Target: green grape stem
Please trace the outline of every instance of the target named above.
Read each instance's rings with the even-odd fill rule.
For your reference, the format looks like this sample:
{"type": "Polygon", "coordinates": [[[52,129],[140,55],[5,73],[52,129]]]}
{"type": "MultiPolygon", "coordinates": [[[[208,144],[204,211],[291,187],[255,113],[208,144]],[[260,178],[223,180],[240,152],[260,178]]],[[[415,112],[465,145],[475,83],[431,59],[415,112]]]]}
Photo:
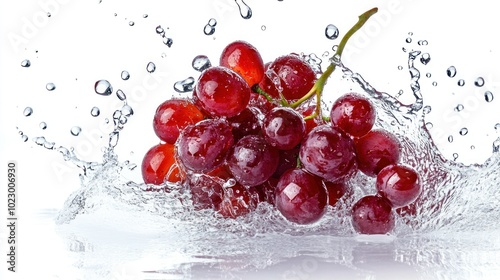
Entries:
{"type": "MultiPolygon", "coordinates": [[[[331,62],[327,68],[318,79],[310,90],[301,98],[288,106],[292,108],[296,108],[306,101],[310,99],[314,94],[317,98],[316,103],[316,109],[314,113],[309,116],[305,117],[305,120],[312,119],[319,115],[321,111],[321,96],[325,85],[328,79],[334,71],[336,67],[335,63],[331,62]]],[[[378,8],[376,7],[371,9],[360,15],[356,24],[352,26],[342,39],[332,59],[336,57],[340,59],[346,44],[353,34],[357,32],[367,21],[371,16],[378,12],[378,8]]]]}

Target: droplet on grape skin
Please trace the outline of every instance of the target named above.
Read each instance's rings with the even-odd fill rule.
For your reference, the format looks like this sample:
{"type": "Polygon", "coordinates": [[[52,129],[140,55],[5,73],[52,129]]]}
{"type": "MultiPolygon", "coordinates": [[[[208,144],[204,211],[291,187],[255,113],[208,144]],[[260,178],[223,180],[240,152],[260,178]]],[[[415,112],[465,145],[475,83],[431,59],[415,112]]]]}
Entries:
{"type": "Polygon", "coordinates": [[[252,16],[252,11],[250,7],[242,0],[235,0],[235,1],[238,6],[240,13],[241,17],[244,19],[250,19],[252,16]]]}
{"type": "Polygon", "coordinates": [[[30,60],[26,59],[22,61],[21,64],[22,67],[26,67],[26,68],[31,66],[31,64],[30,60]]]}
{"type": "Polygon", "coordinates": [[[455,77],[457,73],[456,68],[454,66],[450,66],[447,70],[446,73],[447,71],[447,76],[451,78],[455,77]]]}
{"type": "Polygon", "coordinates": [[[457,84],[460,86],[464,86],[465,85],[465,81],[462,79],[460,79],[457,84]]]}
{"type": "Polygon", "coordinates": [[[192,62],[192,67],[197,71],[201,72],[210,67],[211,67],[211,63],[208,57],[204,55],[199,55],[195,57],[192,62]]]}
{"type": "Polygon", "coordinates": [[[23,112],[23,115],[27,117],[32,115],[33,111],[34,110],[30,107],[26,107],[23,112]]]}
{"type": "Polygon", "coordinates": [[[120,101],[124,101],[126,100],[126,96],[124,92],[120,89],[119,88],[116,92],[116,95],[120,101]]]}
{"type": "Polygon", "coordinates": [[[193,91],[193,87],[195,83],[195,79],[193,77],[189,77],[183,80],[175,82],[174,85],[174,89],[176,92],[183,93],[193,91]]]}
{"type": "Polygon", "coordinates": [[[56,89],[56,87],[54,83],[48,83],[46,84],[46,88],[48,91],[52,91],[56,89]]]}
{"type": "Polygon", "coordinates": [[[468,129],[466,128],[462,128],[459,132],[460,135],[463,136],[467,135],[468,133],[468,129]]]}
{"type": "Polygon", "coordinates": [[[94,88],[96,93],[100,95],[107,96],[111,95],[113,91],[113,89],[109,81],[105,80],[100,80],[96,82],[94,88]]]}
{"type": "Polygon", "coordinates": [[[156,66],[153,62],[149,62],[146,67],[146,69],[148,73],[152,73],[156,70],[156,66]]]}
{"type": "Polygon", "coordinates": [[[325,35],[328,39],[333,40],[334,40],[339,37],[339,32],[338,28],[334,25],[332,24],[328,24],[325,30],[325,35]]]}
{"type": "Polygon", "coordinates": [[[474,84],[475,86],[480,87],[484,86],[485,81],[484,80],[482,77],[478,77],[475,81],[474,84]]]}
{"type": "Polygon", "coordinates": [[[93,107],[91,110],[91,116],[95,117],[99,116],[100,112],[100,109],[97,107],[93,107]]]}
{"type": "Polygon", "coordinates": [[[486,91],[484,94],[485,101],[488,102],[488,103],[493,101],[494,97],[493,93],[489,91],[486,91]]]}
{"type": "Polygon", "coordinates": [[[73,127],[72,127],[70,131],[73,136],[78,136],[81,132],[82,129],[80,127],[76,126],[75,126],[73,127]]]}
{"type": "Polygon", "coordinates": [[[125,70],[121,72],[121,79],[124,80],[128,80],[130,77],[130,75],[128,71],[125,70]]]}
{"type": "Polygon", "coordinates": [[[430,62],[431,58],[429,53],[425,53],[421,56],[420,60],[423,65],[427,65],[430,62]]]}

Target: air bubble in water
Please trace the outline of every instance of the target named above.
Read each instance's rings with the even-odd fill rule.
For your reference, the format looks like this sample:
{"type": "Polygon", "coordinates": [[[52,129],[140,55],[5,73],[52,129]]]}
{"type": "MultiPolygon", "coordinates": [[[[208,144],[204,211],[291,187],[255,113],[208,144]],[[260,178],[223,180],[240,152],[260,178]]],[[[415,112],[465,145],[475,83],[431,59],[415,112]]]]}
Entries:
{"type": "Polygon", "coordinates": [[[130,77],[130,75],[128,71],[125,70],[121,72],[121,79],[124,80],[128,80],[130,77]]]}
{"type": "Polygon", "coordinates": [[[481,77],[479,77],[475,80],[474,85],[478,87],[482,87],[484,84],[485,83],[483,78],[481,77]]]}
{"type": "Polygon", "coordinates": [[[78,136],[81,132],[82,129],[80,127],[76,126],[75,126],[73,127],[72,127],[70,131],[73,136],[78,136]]]}
{"type": "Polygon", "coordinates": [[[94,88],[96,93],[100,95],[107,96],[111,95],[113,91],[113,89],[109,81],[105,80],[100,80],[96,82],[94,88]]]}
{"type": "Polygon", "coordinates": [[[454,66],[450,66],[447,70],[446,72],[448,77],[452,78],[456,76],[457,72],[455,67],[454,66]]]}
{"type": "Polygon", "coordinates": [[[91,110],[91,116],[96,117],[100,115],[100,109],[97,107],[93,107],[91,110]]]}
{"type": "Polygon", "coordinates": [[[457,112],[459,112],[463,110],[464,108],[465,107],[461,104],[459,104],[453,109],[457,112]]]}
{"type": "Polygon", "coordinates": [[[43,130],[45,130],[47,128],[47,124],[45,122],[41,122],[39,125],[39,127],[43,130]]]}
{"type": "Polygon", "coordinates": [[[49,91],[51,91],[55,90],[56,87],[54,83],[47,83],[46,85],[46,89],[49,91]]]}
{"type": "Polygon", "coordinates": [[[183,93],[188,92],[193,90],[193,86],[195,83],[195,79],[192,77],[188,77],[187,79],[180,81],[176,82],[174,85],[174,90],[180,93],[183,93]]]}
{"type": "Polygon", "coordinates": [[[31,64],[30,60],[26,59],[22,61],[21,64],[22,67],[30,67],[31,65],[31,64]]]}
{"type": "Polygon", "coordinates": [[[235,0],[236,4],[238,5],[241,17],[245,19],[250,19],[252,16],[252,11],[250,7],[242,0],[235,0]]]}
{"type": "Polygon", "coordinates": [[[33,111],[34,110],[30,107],[26,107],[23,112],[23,115],[27,117],[32,115],[33,111]]]}
{"type": "Polygon", "coordinates": [[[459,132],[460,135],[463,136],[467,135],[468,133],[468,129],[466,128],[462,128],[459,132]]]}
{"type": "Polygon", "coordinates": [[[426,65],[430,62],[431,58],[429,53],[425,53],[421,56],[420,60],[422,64],[426,65]]]}
{"type": "Polygon", "coordinates": [[[124,92],[120,89],[119,88],[116,92],[116,94],[119,100],[124,101],[126,100],[126,96],[124,92]]]}
{"type": "Polygon", "coordinates": [[[488,102],[492,102],[494,98],[493,93],[490,91],[486,91],[484,94],[485,101],[488,102]]]}
{"type": "Polygon", "coordinates": [[[156,66],[153,62],[149,62],[146,67],[147,72],[152,73],[156,70],[156,66]]]}
{"type": "Polygon", "coordinates": [[[199,55],[195,57],[192,62],[192,67],[197,71],[201,72],[210,67],[211,67],[211,63],[208,57],[204,55],[199,55]]]}
{"type": "Polygon", "coordinates": [[[325,30],[325,35],[328,39],[333,40],[337,38],[338,38],[339,34],[339,30],[338,29],[335,25],[331,24],[328,24],[325,30]]]}
{"type": "Polygon", "coordinates": [[[465,85],[465,81],[462,79],[460,79],[457,84],[460,86],[464,86],[465,85]]]}

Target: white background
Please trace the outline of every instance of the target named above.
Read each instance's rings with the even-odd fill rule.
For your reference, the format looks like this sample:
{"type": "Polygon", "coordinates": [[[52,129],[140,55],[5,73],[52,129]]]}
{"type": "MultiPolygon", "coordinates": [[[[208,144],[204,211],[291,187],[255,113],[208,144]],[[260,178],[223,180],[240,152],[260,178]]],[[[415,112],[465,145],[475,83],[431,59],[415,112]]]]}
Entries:
{"type": "MultiPolygon", "coordinates": [[[[77,169],[63,161],[59,154],[42,148],[31,142],[34,136],[43,136],[59,145],[73,148],[86,160],[98,162],[110,128],[103,123],[120,104],[114,96],[104,97],[96,95],[93,90],[94,81],[105,78],[111,82],[115,91],[122,88],[135,112],[122,134],[117,151],[121,159],[128,159],[138,164],[147,149],[158,142],[151,127],[152,116],[158,104],[173,94],[173,83],[198,73],[191,68],[191,61],[197,54],[206,54],[216,65],[221,48],[236,38],[249,41],[260,50],[265,61],[290,52],[315,53],[324,60],[323,53],[339,42],[326,39],[324,29],[330,22],[340,29],[340,38],[355,21],[359,14],[376,5],[380,10],[368,26],[345,48],[344,64],[359,73],[377,89],[393,94],[404,89],[404,100],[411,100],[407,69],[407,54],[400,49],[417,47],[404,41],[412,31],[412,41],[427,40],[430,44],[422,48],[431,54],[431,62],[426,66],[420,65],[422,74],[433,73],[431,78],[422,77],[425,102],[434,108],[428,118],[434,125],[432,131],[444,155],[450,159],[453,153],[460,153],[459,159],[466,163],[481,163],[489,156],[492,141],[500,135],[493,128],[495,123],[500,123],[499,69],[500,51],[497,35],[499,20],[493,2],[485,0],[464,2],[450,1],[340,1],[246,0],[254,12],[250,20],[241,19],[235,2],[230,0],[197,1],[117,1],[39,0],[23,1],[2,1],[0,9],[0,146],[1,166],[6,166],[8,160],[16,160],[19,169],[18,216],[27,220],[43,209],[59,209],[69,194],[79,186],[77,169]],[[167,47],[155,30],[159,24],[173,40],[172,48],[167,47]],[[203,28],[211,17],[217,20],[216,32],[210,36],[203,34],[203,28]],[[481,95],[486,89],[496,94],[493,102],[486,104],[481,95]],[[458,73],[455,79],[446,78],[446,70],[451,64],[457,67],[458,73]],[[480,90],[472,85],[477,76],[483,76],[487,83],[480,90]],[[453,107],[460,103],[464,103],[467,110],[461,115],[453,114],[453,107]],[[146,64],[151,61],[157,65],[157,71],[151,75],[145,71],[146,64]],[[75,138],[69,132],[72,126],[82,126],[82,134],[75,138]],[[101,117],[90,117],[90,109],[94,106],[101,108],[101,117]],[[125,82],[119,78],[122,70],[130,71],[131,79],[125,82]],[[25,118],[22,113],[28,105],[34,109],[33,115],[25,118]],[[469,127],[469,134],[463,138],[457,134],[461,127],[469,127]],[[467,85],[462,88],[455,86],[459,77],[465,79],[467,85]],[[24,59],[29,59],[32,65],[28,69],[19,66],[24,59]],[[57,88],[50,93],[44,86],[51,81],[57,88]],[[20,130],[31,138],[27,143],[21,142],[20,130]],[[38,128],[41,121],[48,123],[46,131],[38,128]],[[447,135],[454,135],[454,143],[447,143],[447,135]],[[430,86],[436,80],[439,86],[430,86]],[[400,64],[405,70],[397,70],[400,64]]],[[[25,226],[19,229],[20,243],[23,236],[36,235],[36,230],[28,232],[25,226]]],[[[5,213],[6,191],[2,186],[0,213],[5,213]]],[[[5,251],[5,228],[1,226],[1,256],[5,251]]],[[[131,179],[141,180],[137,169],[129,175],[131,179]]],[[[46,251],[47,257],[39,262],[53,262],[54,258],[46,251]]],[[[29,254],[30,249],[23,247],[19,254],[29,254]]],[[[21,268],[29,271],[29,264],[23,263],[21,268]]],[[[2,179],[6,172],[0,171],[2,179]]]]}

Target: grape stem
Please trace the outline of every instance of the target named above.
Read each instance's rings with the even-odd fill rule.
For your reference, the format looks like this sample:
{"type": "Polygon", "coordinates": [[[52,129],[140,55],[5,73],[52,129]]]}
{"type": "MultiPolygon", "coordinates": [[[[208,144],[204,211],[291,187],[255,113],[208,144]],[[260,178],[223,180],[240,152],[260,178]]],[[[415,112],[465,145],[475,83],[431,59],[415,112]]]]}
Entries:
{"type": "MultiPolygon", "coordinates": [[[[319,115],[321,111],[321,96],[324,87],[328,79],[334,71],[337,64],[332,61],[327,68],[318,79],[310,90],[301,98],[288,106],[292,108],[296,108],[316,94],[317,99],[315,112],[308,116],[304,118],[305,120],[312,119],[319,115]]],[[[377,6],[367,11],[359,16],[358,21],[345,35],[342,39],[334,55],[331,60],[337,59],[339,62],[344,49],[347,42],[355,32],[356,32],[366,23],[368,19],[378,11],[377,6]]]]}

